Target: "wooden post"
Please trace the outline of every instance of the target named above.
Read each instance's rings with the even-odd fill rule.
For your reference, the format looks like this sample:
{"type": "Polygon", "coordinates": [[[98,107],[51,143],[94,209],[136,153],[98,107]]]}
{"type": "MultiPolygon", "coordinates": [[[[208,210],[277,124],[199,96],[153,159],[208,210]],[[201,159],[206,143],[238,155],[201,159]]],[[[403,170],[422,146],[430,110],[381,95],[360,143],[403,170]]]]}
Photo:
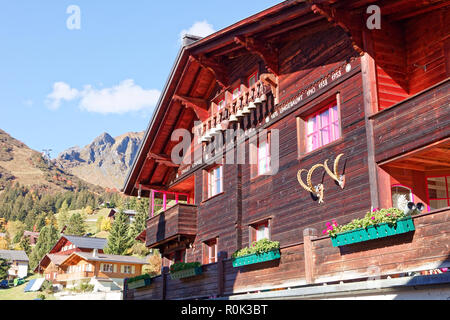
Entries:
{"type": "Polygon", "coordinates": [[[226,252],[220,251],[222,252],[218,252],[218,264],[217,283],[218,290],[217,292],[217,296],[222,296],[224,291],[224,280],[225,282],[224,275],[224,260],[226,257],[226,252]]]}
{"type": "Polygon", "coordinates": [[[379,189],[378,182],[378,171],[375,159],[375,149],[373,133],[373,124],[369,117],[378,111],[377,77],[376,76],[376,66],[374,58],[369,54],[373,53],[373,43],[371,34],[367,32],[363,32],[364,48],[366,52],[361,58],[361,67],[363,90],[364,101],[365,123],[367,144],[368,162],[368,169],[370,189],[371,204],[373,208],[380,207],[379,189]]]}
{"type": "Polygon", "coordinates": [[[166,300],[167,285],[167,281],[168,267],[163,267],[162,272],[162,285],[161,300],[166,300]]]}
{"type": "Polygon", "coordinates": [[[316,238],[317,238],[317,230],[312,228],[308,228],[303,230],[304,251],[305,267],[305,276],[307,284],[313,284],[314,282],[314,266],[313,247],[312,240],[316,238]]]}

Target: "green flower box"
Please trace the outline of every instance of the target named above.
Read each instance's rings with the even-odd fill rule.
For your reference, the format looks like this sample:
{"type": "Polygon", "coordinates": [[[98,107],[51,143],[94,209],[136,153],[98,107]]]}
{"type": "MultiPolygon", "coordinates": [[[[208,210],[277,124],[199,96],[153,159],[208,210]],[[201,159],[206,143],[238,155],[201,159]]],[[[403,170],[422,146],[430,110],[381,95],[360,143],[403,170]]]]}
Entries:
{"type": "Polygon", "coordinates": [[[129,289],[134,289],[143,287],[148,286],[151,284],[151,279],[149,275],[142,275],[132,278],[130,278],[126,280],[128,290],[129,289]]]}
{"type": "Polygon", "coordinates": [[[199,267],[198,267],[182,270],[171,273],[170,274],[171,279],[178,279],[191,277],[202,274],[203,271],[201,266],[199,267]]]}
{"type": "Polygon", "coordinates": [[[362,228],[349,231],[338,234],[334,237],[331,237],[332,245],[336,247],[352,244],[395,235],[409,232],[416,230],[411,216],[397,221],[395,225],[387,223],[381,223],[383,224],[369,226],[366,228],[362,228]]]}
{"type": "Polygon", "coordinates": [[[280,250],[278,250],[280,249],[274,250],[260,254],[252,254],[232,259],[232,263],[233,267],[237,267],[268,261],[275,260],[280,258],[280,250]]]}

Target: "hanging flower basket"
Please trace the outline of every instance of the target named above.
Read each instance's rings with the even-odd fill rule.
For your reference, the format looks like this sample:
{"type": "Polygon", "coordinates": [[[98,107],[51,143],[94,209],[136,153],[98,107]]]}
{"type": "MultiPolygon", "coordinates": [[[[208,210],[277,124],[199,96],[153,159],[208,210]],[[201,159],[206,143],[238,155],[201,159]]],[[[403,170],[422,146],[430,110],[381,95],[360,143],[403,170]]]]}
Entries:
{"type": "Polygon", "coordinates": [[[236,258],[233,259],[232,262],[233,267],[238,267],[253,264],[259,263],[267,261],[275,260],[280,258],[280,251],[281,250],[278,249],[263,253],[257,253],[243,256],[236,258]]]}
{"type": "Polygon", "coordinates": [[[371,240],[395,235],[410,232],[415,230],[415,226],[411,217],[398,220],[395,224],[389,223],[383,223],[353,230],[341,233],[331,237],[332,245],[336,247],[367,241],[371,240]]]}
{"type": "Polygon", "coordinates": [[[182,270],[174,272],[171,272],[170,275],[171,279],[177,279],[193,277],[198,275],[202,274],[202,267],[200,266],[198,267],[196,267],[182,270]]]}

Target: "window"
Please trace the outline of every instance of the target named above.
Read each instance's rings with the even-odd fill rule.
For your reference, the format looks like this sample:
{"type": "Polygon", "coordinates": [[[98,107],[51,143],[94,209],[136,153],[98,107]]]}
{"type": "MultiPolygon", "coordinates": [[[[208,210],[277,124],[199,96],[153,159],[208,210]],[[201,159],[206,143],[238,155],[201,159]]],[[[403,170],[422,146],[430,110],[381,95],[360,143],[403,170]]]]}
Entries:
{"type": "Polygon", "coordinates": [[[240,94],[240,88],[239,86],[235,88],[232,92],[232,100],[234,100],[238,98],[240,94]]]}
{"type": "Polygon", "coordinates": [[[222,110],[225,106],[225,100],[223,99],[219,101],[217,105],[217,110],[218,112],[222,110]]]}
{"type": "Polygon", "coordinates": [[[204,244],[203,259],[203,263],[206,264],[213,263],[217,262],[217,239],[213,239],[206,241],[204,244]]]}
{"type": "Polygon", "coordinates": [[[269,224],[269,220],[266,220],[266,221],[254,224],[250,226],[250,244],[256,241],[258,241],[265,238],[270,240],[269,224]]]}
{"type": "Polygon", "coordinates": [[[189,194],[172,192],[165,191],[151,190],[151,213],[152,217],[159,214],[164,211],[179,203],[189,203],[189,194]]]}
{"type": "Polygon", "coordinates": [[[112,273],[113,271],[113,264],[102,264],[101,269],[102,272],[112,273]]]}
{"type": "Polygon", "coordinates": [[[450,206],[450,175],[446,176],[434,177],[427,177],[428,194],[429,206],[430,210],[442,208],[450,206]]]}
{"type": "Polygon", "coordinates": [[[132,266],[128,265],[123,265],[122,268],[122,273],[128,274],[132,274],[133,273],[132,270],[132,266]]]}
{"type": "Polygon", "coordinates": [[[270,134],[267,134],[267,139],[259,141],[258,146],[257,155],[258,175],[262,175],[268,173],[270,170],[270,134]]]}
{"type": "Polygon", "coordinates": [[[338,107],[336,103],[334,103],[325,108],[318,112],[307,118],[306,123],[306,143],[307,153],[314,150],[340,138],[340,127],[339,120],[338,107]]]}
{"type": "Polygon", "coordinates": [[[208,179],[207,183],[208,193],[208,198],[212,197],[222,192],[223,190],[223,173],[222,166],[218,166],[207,173],[208,179]]]}
{"type": "Polygon", "coordinates": [[[258,72],[255,72],[249,76],[248,81],[248,88],[250,88],[257,82],[258,72]]]}
{"type": "Polygon", "coordinates": [[[392,206],[395,208],[402,209],[407,202],[412,202],[413,200],[413,195],[411,190],[407,187],[399,185],[395,185],[391,187],[392,201],[392,206]]]}
{"type": "Polygon", "coordinates": [[[93,270],[92,269],[92,265],[90,264],[86,264],[85,269],[85,271],[92,272],[93,270]]]}

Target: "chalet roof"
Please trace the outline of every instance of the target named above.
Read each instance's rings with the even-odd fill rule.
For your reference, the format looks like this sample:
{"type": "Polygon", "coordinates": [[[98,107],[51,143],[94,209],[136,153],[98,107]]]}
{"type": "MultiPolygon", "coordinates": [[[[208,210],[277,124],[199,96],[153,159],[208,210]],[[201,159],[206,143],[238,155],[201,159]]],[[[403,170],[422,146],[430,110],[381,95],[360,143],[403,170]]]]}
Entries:
{"type": "MultiPolygon", "coordinates": [[[[129,216],[133,216],[137,214],[138,213],[134,210],[129,209],[127,210],[122,211],[127,215],[129,216]]],[[[108,217],[112,217],[113,216],[120,211],[118,210],[120,209],[113,208],[115,209],[111,209],[110,214],[109,212],[108,217]]]]}
{"type": "Polygon", "coordinates": [[[113,262],[118,263],[123,263],[140,264],[144,265],[149,263],[145,260],[137,257],[131,256],[113,255],[109,254],[97,253],[95,257],[94,257],[93,253],[83,252],[75,252],[68,256],[64,256],[67,258],[61,264],[66,264],[72,257],[76,255],[87,261],[113,262]]]}
{"type": "Polygon", "coordinates": [[[170,172],[171,168],[154,160],[147,159],[147,155],[151,152],[169,154],[172,145],[168,143],[171,131],[178,128],[189,129],[196,119],[203,121],[207,113],[204,105],[218,83],[223,86],[230,85],[220,75],[220,68],[214,71],[212,66],[218,64],[207,59],[217,54],[219,59],[231,52],[248,52],[242,37],[259,37],[259,42],[264,43],[270,37],[278,40],[283,39],[278,34],[284,31],[291,31],[295,28],[304,27],[309,23],[327,20],[319,15],[315,15],[306,1],[285,1],[236,23],[222,30],[216,32],[204,38],[183,43],[165,85],[136,156],[126,178],[122,191],[128,195],[137,195],[138,185],[143,181],[146,188],[153,188],[164,187],[170,179],[170,172]],[[180,101],[185,97],[197,100],[203,106],[198,108],[185,107],[180,101]],[[279,29],[274,32],[266,32],[275,26],[279,29]],[[293,25],[293,19],[298,19],[293,25]],[[160,128],[165,128],[162,134],[160,128]],[[201,85],[193,85],[201,82],[201,85]]]}
{"type": "Polygon", "coordinates": [[[50,253],[54,253],[58,251],[59,250],[55,250],[60,247],[62,242],[65,240],[68,240],[78,248],[83,249],[102,249],[102,251],[107,244],[107,239],[101,238],[90,237],[80,236],[66,235],[62,235],[61,237],[49,252],[50,253]]]}
{"type": "Polygon", "coordinates": [[[76,236],[63,235],[62,237],[66,238],[68,240],[78,248],[93,249],[104,249],[107,243],[107,239],[101,238],[90,237],[76,236]]]}
{"type": "Polygon", "coordinates": [[[59,266],[67,257],[67,255],[57,254],[51,254],[49,253],[45,255],[44,256],[36,267],[34,271],[35,273],[39,272],[41,268],[47,268],[51,261],[52,262],[57,266],[59,266]]]}
{"type": "Polygon", "coordinates": [[[0,257],[9,261],[29,261],[29,259],[25,251],[19,250],[0,250],[0,257]]]}

